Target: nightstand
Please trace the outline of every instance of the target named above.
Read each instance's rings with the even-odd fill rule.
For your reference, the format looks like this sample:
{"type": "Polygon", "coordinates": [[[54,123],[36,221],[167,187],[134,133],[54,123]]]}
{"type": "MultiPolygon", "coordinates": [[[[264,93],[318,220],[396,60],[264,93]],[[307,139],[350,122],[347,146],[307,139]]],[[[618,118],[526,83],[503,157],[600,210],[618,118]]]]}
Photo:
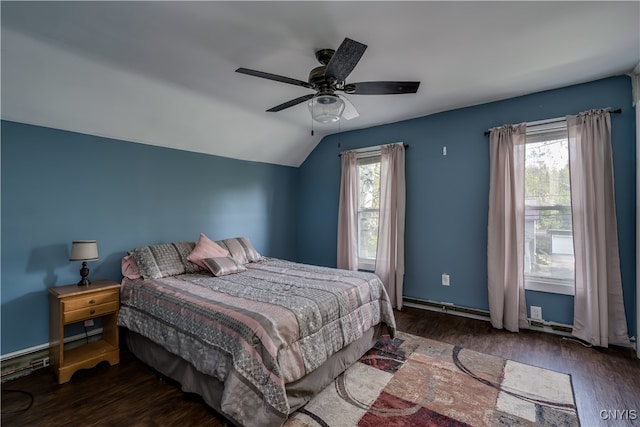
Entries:
{"type": "Polygon", "coordinates": [[[68,382],[77,370],[93,367],[102,361],[106,361],[113,365],[119,363],[119,348],[117,318],[119,307],[119,300],[120,284],[104,280],[93,281],[90,286],[69,285],[49,288],[50,363],[58,379],[59,384],[68,382]],[[64,349],[64,326],[100,317],[102,321],[102,338],[68,350],[64,349]]]}

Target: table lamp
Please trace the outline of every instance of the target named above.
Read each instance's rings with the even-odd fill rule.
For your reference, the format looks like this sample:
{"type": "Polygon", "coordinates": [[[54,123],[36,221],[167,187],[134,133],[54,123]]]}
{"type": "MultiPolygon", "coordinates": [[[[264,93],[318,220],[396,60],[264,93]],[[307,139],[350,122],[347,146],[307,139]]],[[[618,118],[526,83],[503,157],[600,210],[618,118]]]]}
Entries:
{"type": "Polygon", "coordinates": [[[96,240],[77,240],[72,242],[71,252],[69,259],[71,261],[82,261],[82,266],[80,270],[81,279],[77,286],[87,286],[91,284],[90,280],[88,278],[90,269],[87,266],[87,261],[93,261],[98,259],[98,252],[96,240]]]}

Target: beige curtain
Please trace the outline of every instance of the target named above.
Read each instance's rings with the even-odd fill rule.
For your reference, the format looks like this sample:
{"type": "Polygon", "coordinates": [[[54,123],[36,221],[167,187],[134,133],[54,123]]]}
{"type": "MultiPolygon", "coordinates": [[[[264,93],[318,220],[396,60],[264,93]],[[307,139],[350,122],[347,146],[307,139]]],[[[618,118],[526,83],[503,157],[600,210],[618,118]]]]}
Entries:
{"type": "Polygon", "coordinates": [[[390,298],[392,306],[400,310],[403,304],[404,251],[405,213],[406,198],[405,183],[405,149],[402,143],[381,146],[380,195],[380,206],[375,273],[382,281],[390,298]]]}
{"type": "Polygon", "coordinates": [[[613,167],[611,143],[611,126],[609,109],[587,111],[576,116],[567,116],[571,186],[572,214],[575,262],[575,286],[573,335],[594,345],[606,347],[610,344],[624,344],[629,343],[622,289],[615,208],[613,167]]]}
{"type": "Polygon", "coordinates": [[[526,124],[508,125],[490,130],[490,178],[488,232],[488,285],[489,305],[491,322],[494,327],[515,332],[528,326],[525,298],[524,279],[524,190],[526,124]]]}
{"type": "Polygon", "coordinates": [[[358,266],[358,236],[357,221],[358,199],[357,168],[357,160],[356,153],[352,151],[346,151],[341,154],[341,163],[342,167],[339,204],[338,221],[337,267],[340,269],[357,270],[358,266]]]}

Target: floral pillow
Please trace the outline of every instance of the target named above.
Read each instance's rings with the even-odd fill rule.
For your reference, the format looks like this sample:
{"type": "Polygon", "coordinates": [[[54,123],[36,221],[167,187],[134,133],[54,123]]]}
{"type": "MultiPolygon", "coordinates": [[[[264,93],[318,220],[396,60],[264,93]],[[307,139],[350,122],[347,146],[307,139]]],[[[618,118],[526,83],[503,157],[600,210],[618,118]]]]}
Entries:
{"type": "Polygon", "coordinates": [[[214,257],[202,260],[208,270],[215,276],[223,276],[240,272],[248,270],[245,266],[233,258],[231,257],[214,257]]]}

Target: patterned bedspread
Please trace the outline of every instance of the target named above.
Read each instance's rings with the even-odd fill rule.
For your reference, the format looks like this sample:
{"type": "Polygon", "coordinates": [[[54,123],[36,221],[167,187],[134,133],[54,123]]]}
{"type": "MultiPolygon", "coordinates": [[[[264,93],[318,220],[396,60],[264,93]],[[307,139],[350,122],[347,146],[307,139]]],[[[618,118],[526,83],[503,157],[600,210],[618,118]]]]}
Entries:
{"type": "Polygon", "coordinates": [[[224,383],[221,411],[229,418],[244,425],[282,425],[290,411],[284,384],[298,380],[318,367],[339,350],[363,336],[364,331],[380,323],[385,324],[392,335],[395,331],[395,321],[387,293],[378,277],[371,273],[340,270],[295,263],[266,257],[262,262],[246,264],[247,271],[219,277],[201,274],[187,274],[159,279],[124,281],[118,324],[150,339],[191,363],[201,372],[212,376],[224,383]]]}

